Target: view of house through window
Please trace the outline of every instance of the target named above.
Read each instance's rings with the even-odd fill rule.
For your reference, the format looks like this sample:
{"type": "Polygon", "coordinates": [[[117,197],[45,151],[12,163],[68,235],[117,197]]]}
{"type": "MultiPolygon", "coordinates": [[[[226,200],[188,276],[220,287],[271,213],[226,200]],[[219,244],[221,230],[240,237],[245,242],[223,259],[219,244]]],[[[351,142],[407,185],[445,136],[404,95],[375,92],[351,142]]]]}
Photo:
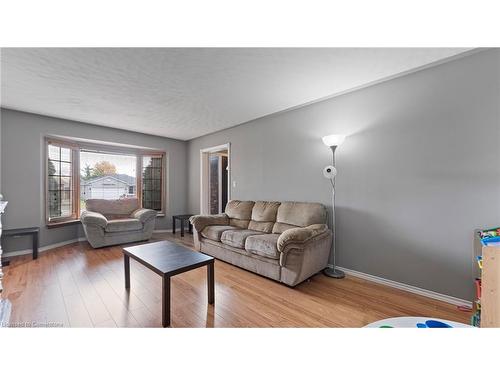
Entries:
{"type": "Polygon", "coordinates": [[[141,207],[152,209],[162,213],[165,207],[165,171],[165,153],[159,151],[122,149],[111,150],[104,148],[100,149],[99,145],[93,146],[60,140],[47,138],[46,181],[46,213],[48,223],[58,223],[79,219],[80,215],[86,208],[86,200],[91,199],[116,199],[139,198],[141,207]]]}
{"type": "Polygon", "coordinates": [[[105,153],[92,151],[80,150],[80,211],[85,210],[85,201],[88,199],[115,199],[137,197],[136,178],[136,173],[137,157],[134,155],[128,155],[105,153]]]}

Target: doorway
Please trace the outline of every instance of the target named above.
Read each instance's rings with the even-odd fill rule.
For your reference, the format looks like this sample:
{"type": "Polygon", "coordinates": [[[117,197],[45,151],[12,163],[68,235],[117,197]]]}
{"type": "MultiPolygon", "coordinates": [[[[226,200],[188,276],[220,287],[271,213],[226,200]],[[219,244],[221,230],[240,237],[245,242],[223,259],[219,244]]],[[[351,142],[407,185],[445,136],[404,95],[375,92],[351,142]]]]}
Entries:
{"type": "Polygon", "coordinates": [[[224,212],[226,205],[230,198],[230,144],[226,144],[200,150],[201,180],[200,210],[202,214],[218,214],[224,212]]]}

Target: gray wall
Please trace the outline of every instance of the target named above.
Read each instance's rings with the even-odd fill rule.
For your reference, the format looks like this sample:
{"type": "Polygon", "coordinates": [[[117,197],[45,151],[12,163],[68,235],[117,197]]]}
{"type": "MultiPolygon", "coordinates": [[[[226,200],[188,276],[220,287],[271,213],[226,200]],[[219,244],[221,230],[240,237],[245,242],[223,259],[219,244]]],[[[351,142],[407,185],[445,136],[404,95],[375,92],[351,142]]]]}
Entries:
{"type": "MultiPolygon", "coordinates": [[[[43,154],[44,136],[49,135],[67,136],[161,149],[167,151],[168,174],[167,178],[168,190],[167,211],[165,217],[157,219],[157,229],[170,229],[172,214],[185,213],[187,204],[186,186],[187,182],[186,163],[187,142],[109,128],[10,110],[1,109],[1,183],[0,190],[9,202],[3,221],[5,229],[21,227],[41,226],[40,245],[44,246],[84,236],[83,231],[80,224],[48,229],[45,225],[44,195],[44,161],[43,154]]],[[[30,248],[29,239],[7,239],[4,243],[4,252],[30,248]]]]}
{"type": "Polygon", "coordinates": [[[295,110],[273,115],[189,141],[189,211],[199,213],[200,187],[199,149],[231,142],[232,180],[237,182],[231,196],[236,199],[318,201],[331,207],[329,183],[322,177],[322,168],[331,162],[331,152],[321,141],[321,136],[333,133],[349,134],[347,140],[337,151],[337,214],[338,264],[344,267],[468,300],[473,299],[472,274],[472,238],[474,229],[500,225],[500,53],[498,49],[485,51],[295,110]]]}

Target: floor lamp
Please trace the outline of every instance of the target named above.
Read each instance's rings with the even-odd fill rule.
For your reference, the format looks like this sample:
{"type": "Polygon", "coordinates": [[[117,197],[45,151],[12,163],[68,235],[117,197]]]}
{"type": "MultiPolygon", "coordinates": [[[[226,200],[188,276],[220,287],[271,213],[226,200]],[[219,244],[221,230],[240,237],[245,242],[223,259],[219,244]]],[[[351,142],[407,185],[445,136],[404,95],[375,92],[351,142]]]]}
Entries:
{"type": "Polygon", "coordinates": [[[332,149],[332,165],[326,166],[323,170],[323,176],[330,181],[332,188],[332,228],[333,234],[331,264],[323,271],[326,276],[339,279],[346,277],[343,271],[336,269],[336,239],[335,216],[335,176],[337,175],[337,171],[335,167],[335,149],[345,141],[345,135],[337,134],[332,134],[322,138],[324,144],[332,149]]]}

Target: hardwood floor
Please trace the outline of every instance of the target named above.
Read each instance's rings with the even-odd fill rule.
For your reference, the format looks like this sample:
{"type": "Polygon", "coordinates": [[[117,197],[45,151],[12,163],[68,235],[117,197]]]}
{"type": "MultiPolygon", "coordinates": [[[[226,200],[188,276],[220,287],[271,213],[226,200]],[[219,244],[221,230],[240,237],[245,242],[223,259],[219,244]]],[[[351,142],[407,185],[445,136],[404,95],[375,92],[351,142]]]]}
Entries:
{"type": "MultiPolygon", "coordinates": [[[[397,316],[430,316],[468,323],[470,314],[462,312],[452,305],[349,276],[342,280],[331,279],[319,274],[298,286],[291,288],[217,260],[215,264],[216,297],[214,306],[207,305],[206,280],[206,268],[196,269],[172,278],[172,327],[360,327],[376,320],[397,316]]],[[[131,259],[131,290],[128,294],[124,287],[123,255],[120,246],[94,250],[86,241],[43,252],[36,261],[27,256],[13,258],[10,265],[4,268],[4,294],[12,303],[11,324],[15,326],[113,327],[161,327],[161,278],[131,259]]],[[[192,236],[188,234],[182,239],[177,235],[163,233],[154,235],[154,240],[167,239],[192,247],[192,236]]]]}

